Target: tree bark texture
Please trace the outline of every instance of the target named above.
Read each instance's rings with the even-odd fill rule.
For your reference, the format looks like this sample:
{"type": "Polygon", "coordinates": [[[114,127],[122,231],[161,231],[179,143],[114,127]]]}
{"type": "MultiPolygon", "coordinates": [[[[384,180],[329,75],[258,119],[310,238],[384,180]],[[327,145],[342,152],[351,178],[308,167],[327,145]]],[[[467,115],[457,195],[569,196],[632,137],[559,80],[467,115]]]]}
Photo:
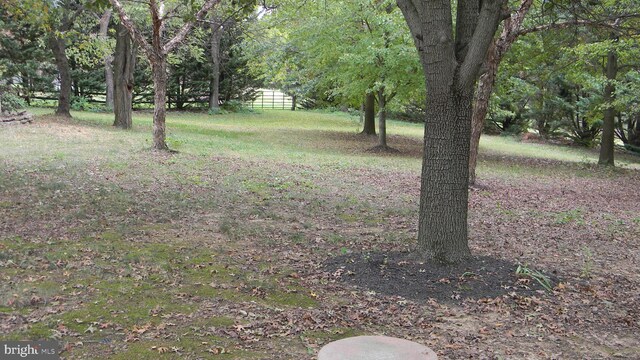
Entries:
{"type": "Polygon", "coordinates": [[[614,166],[614,149],[615,127],[615,110],[612,104],[615,98],[615,87],[614,82],[616,78],[618,70],[617,57],[615,50],[610,50],[607,57],[607,61],[605,71],[607,82],[604,89],[604,100],[607,107],[604,111],[604,113],[601,144],[598,165],[614,166]]]}
{"type": "Polygon", "coordinates": [[[209,109],[215,111],[219,110],[220,86],[220,47],[223,30],[221,21],[217,16],[213,16],[210,24],[211,34],[211,40],[210,38],[211,48],[210,53],[212,61],[211,68],[211,87],[209,103],[209,109]]]}
{"type": "Polygon", "coordinates": [[[444,263],[455,263],[471,256],[467,241],[468,167],[470,128],[470,119],[472,112],[472,94],[468,90],[466,94],[461,92],[440,94],[428,97],[425,109],[429,109],[425,125],[424,148],[420,202],[418,248],[429,257],[444,263]]]}
{"type": "Polygon", "coordinates": [[[376,135],[375,122],[375,94],[372,92],[370,92],[365,94],[364,113],[364,126],[362,134],[371,135],[376,135]]]}
{"type": "Polygon", "coordinates": [[[444,0],[397,0],[410,29],[423,66],[426,82],[426,112],[421,184],[418,238],[418,250],[427,257],[441,263],[456,263],[470,257],[467,228],[470,136],[473,94],[480,70],[497,29],[503,4],[503,0],[457,0],[457,19],[454,27],[452,20],[451,2],[444,0]]]}
{"type": "Polygon", "coordinates": [[[51,33],[48,40],[49,46],[53,53],[60,80],[60,87],[58,101],[58,105],[55,113],[56,115],[71,118],[70,110],[70,106],[72,90],[72,81],[69,63],[65,52],[66,48],[65,40],[51,33]]]}
{"type": "MultiPolygon", "coordinates": [[[[108,110],[113,109],[114,105],[114,78],[112,64],[113,59],[113,55],[109,54],[104,56],[103,61],[105,69],[105,85],[106,95],[105,105],[108,110]]],[[[103,14],[99,22],[99,35],[102,40],[106,42],[108,35],[108,28],[112,13],[112,9],[107,9],[103,14]]]]}
{"type": "Polygon", "coordinates": [[[132,126],[132,103],[134,83],[134,75],[136,56],[135,46],[127,29],[120,24],[117,26],[116,43],[114,61],[114,116],[115,114],[114,126],[124,129],[130,129],[132,126]]]}
{"type": "Polygon", "coordinates": [[[382,148],[387,148],[386,125],[386,117],[387,113],[386,106],[386,97],[384,88],[381,88],[378,92],[378,102],[379,106],[378,123],[379,130],[378,139],[378,146],[382,148]]]}

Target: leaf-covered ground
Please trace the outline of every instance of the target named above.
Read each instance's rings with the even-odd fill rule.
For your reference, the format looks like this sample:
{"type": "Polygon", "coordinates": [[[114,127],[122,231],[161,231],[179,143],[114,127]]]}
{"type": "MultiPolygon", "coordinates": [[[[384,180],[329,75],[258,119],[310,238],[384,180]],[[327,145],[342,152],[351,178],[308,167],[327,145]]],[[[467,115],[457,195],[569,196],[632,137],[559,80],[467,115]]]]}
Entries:
{"type": "Polygon", "coordinates": [[[272,112],[211,117],[191,114],[171,114],[168,121],[170,146],[180,151],[177,155],[149,151],[149,114],[137,114],[133,132],[111,129],[108,115],[77,113],[75,121],[42,116],[31,126],[0,127],[0,339],[56,338],[62,342],[68,359],[200,359],[314,359],[320,347],[335,339],[362,334],[381,334],[411,339],[430,346],[444,359],[640,359],[640,204],[638,159],[624,156],[622,169],[601,170],[593,165],[594,152],[487,137],[483,142],[479,186],[470,190],[470,246],[478,259],[454,268],[440,268],[412,255],[416,236],[419,183],[420,126],[392,122],[390,144],[401,151],[392,155],[368,153],[376,140],[356,135],[357,119],[331,114],[272,112]],[[549,292],[536,279],[537,273],[548,279],[549,292]]]}

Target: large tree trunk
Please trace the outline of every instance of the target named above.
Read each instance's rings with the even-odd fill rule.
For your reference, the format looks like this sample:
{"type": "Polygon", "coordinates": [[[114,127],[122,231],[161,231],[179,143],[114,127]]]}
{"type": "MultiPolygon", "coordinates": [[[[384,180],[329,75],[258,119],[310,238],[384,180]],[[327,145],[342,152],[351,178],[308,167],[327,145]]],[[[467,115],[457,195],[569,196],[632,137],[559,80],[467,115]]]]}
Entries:
{"type": "MultiPolygon", "coordinates": [[[[106,94],[105,107],[109,110],[113,109],[114,105],[114,78],[112,66],[113,56],[114,55],[108,54],[104,56],[103,61],[105,69],[105,86],[106,94]]],[[[113,10],[109,9],[104,12],[101,18],[99,24],[99,35],[102,40],[106,41],[108,34],[108,28],[112,12],[113,10]]]]}
{"type": "Polygon", "coordinates": [[[210,97],[209,102],[209,109],[214,112],[219,111],[220,85],[220,46],[223,29],[220,20],[217,16],[213,16],[210,24],[211,32],[211,54],[212,63],[211,70],[212,72],[210,97]]]}
{"type": "Polygon", "coordinates": [[[116,43],[114,65],[114,88],[115,92],[114,107],[115,120],[113,125],[123,129],[130,129],[132,126],[132,104],[134,81],[134,73],[136,57],[135,47],[128,31],[125,27],[120,24],[117,27],[116,43]]]}
{"type": "Polygon", "coordinates": [[[614,166],[614,148],[615,126],[615,110],[612,104],[611,104],[615,97],[615,86],[613,82],[617,75],[618,70],[617,57],[615,50],[610,50],[607,57],[607,62],[605,72],[607,83],[604,90],[604,100],[607,107],[604,111],[604,117],[601,144],[598,165],[614,166]]]}
{"type": "Polygon", "coordinates": [[[387,113],[386,106],[386,97],[384,92],[384,88],[381,88],[378,92],[379,115],[378,120],[379,133],[378,136],[378,147],[383,148],[387,148],[386,125],[386,117],[387,113]]]}
{"type": "Polygon", "coordinates": [[[413,36],[425,74],[426,86],[426,109],[424,143],[421,184],[418,238],[418,249],[428,258],[441,263],[453,263],[460,262],[471,256],[468,245],[467,230],[470,137],[473,95],[481,67],[497,29],[504,0],[457,0],[455,26],[452,21],[452,2],[443,0],[397,0],[413,36]]]}
{"type": "Polygon", "coordinates": [[[166,100],[167,78],[167,64],[166,57],[156,57],[152,63],[152,72],[154,87],[154,106],[153,129],[154,148],[158,150],[168,150],[168,147],[165,141],[166,137],[166,128],[165,124],[166,112],[166,100]]]}
{"type": "MultiPolygon", "coordinates": [[[[427,113],[425,124],[419,223],[418,248],[429,257],[443,263],[455,263],[471,256],[467,241],[468,173],[470,137],[470,121],[472,113],[472,91],[467,90],[467,94],[454,93],[447,91],[427,97],[426,105],[427,113]]],[[[433,90],[426,93],[433,94],[433,90]]]]}
{"type": "Polygon", "coordinates": [[[72,89],[72,81],[69,63],[65,51],[66,49],[65,40],[57,37],[54,34],[50,35],[48,40],[49,46],[53,53],[60,80],[60,87],[58,101],[58,105],[55,113],[56,115],[71,118],[70,109],[70,104],[72,89]]]}
{"type": "Polygon", "coordinates": [[[372,92],[370,92],[365,94],[364,113],[364,126],[362,134],[371,135],[376,135],[375,122],[375,94],[372,92]]]}

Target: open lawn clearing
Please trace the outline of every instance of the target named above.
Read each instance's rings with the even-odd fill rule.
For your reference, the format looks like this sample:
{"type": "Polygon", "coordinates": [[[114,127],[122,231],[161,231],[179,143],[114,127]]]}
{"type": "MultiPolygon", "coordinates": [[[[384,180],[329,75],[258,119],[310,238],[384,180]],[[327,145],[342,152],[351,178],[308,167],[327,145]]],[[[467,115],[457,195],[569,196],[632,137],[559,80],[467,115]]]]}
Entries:
{"type": "Polygon", "coordinates": [[[549,145],[527,144],[504,138],[487,137],[482,144],[479,181],[482,186],[470,192],[470,244],[479,261],[448,272],[407,255],[416,239],[421,135],[421,125],[391,122],[389,144],[401,150],[400,154],[382,155],[365,152],[376,140],[356,135],[358,119],[344,115],[303,112],[270,111],[262,113],[215,116],[188,113],[168,115],[169,145],[180,153],[168,154],[151,151],[150,114],[135,114],[133,132],[111,129],[109,114],[75,113],[75,121],[40,116],[33,125],[0,128],[0,331],[5,339],[58,338],[67,345],[67,358],[128,358],[313,359],[321,345],[338,338],[360,334],[381,334],[406,338],[431,346],[443,358],[575,359],[638,358],[640,353],[640,274],[640,205],[638,159],[628,158],[624,169],[599,170],[592,165],[593,153],[549,145]],[[547,275],[554,292],[545,292],[534,277],[516,276],[517,263],[547,275]]]}

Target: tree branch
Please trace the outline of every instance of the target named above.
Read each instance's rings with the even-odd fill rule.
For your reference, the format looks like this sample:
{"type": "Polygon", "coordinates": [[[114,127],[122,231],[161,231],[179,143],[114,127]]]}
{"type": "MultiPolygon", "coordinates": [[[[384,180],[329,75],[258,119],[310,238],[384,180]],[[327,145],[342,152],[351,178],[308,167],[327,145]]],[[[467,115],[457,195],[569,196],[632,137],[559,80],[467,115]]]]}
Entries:
{"type": "Polygon", "coordinates": [[[502,0],[484,0],[473,35],[469,43],[469,47],[460,68],[459,84],[464,88],[472,85],[476,80],[479,71],[485,59],[489,47],[492,42],[502,14],[502,0]]]}
{"type": "MultiPolygon", "coordinates": [[[[201,21],[210,9],[219,3],[222,0],[207,0],[200,10],[196,13],[194,21],[188,21],[168,43],[163,46],[163,52],[166,54],[172,51],[178,44],[182,42],[193,27],[195,23],[201,21]]],[[[111,0],[116,1],[118,0],[111,0]]]]}
{"type": "Polygon", "coordinates": [[[480,8],[480,0],[459,0],[457,6],[455,37],[455,45],[456,59],[460,62],[464,61],[468,48],[470,42],[477,26],[480,8]]]}
{"type": "Polygon", "coordinates": [[[420,28],[418,25],[420,23],[421,15],[418,9],[415,5],[412,0],[397,0],[397,4],[403,13],[406,19],[408,19],[407,23],[409,27],[412,34],[412,37],[419,51],[422,51],[423,47],[423,42],[424,38],[420,28]]]}
{"type": "Polygon", "coordinates": [[[524,19],[532,5],[533,0],[522,0],[519,8],[505,20],[504,28],[502,32],[501,37],[506,39],[510,37],[514,38],[518,36],[518,33],[521,29],[524,19]]]}
{"type": "MultiPolygon", "coordinates": [[[[63,18],[58,29],[61,32],[65,32],[70,30],[78,16],[82,13],[84,12],[85,8],[82,4],[77,4],[76,3],[77,7],[74,12],[70,15],[66,12],[64,12],[63,18]]],[[[68,9],[71,10],[73,9],[68,9]]]]}
{"type": "Polygon", "coordinates": [[[517,32],[517,36],[548,30],[554,30],[565,29],[574,26],[591,26],[612,29],[616,30],[620,29],[620,20],[623,18],[627,18],[640,17],[640,14],[622,16],[607,19],[608,21],[578,19],[574,19],[562,22],[539,25],[531,28],[523,29],[517,32]]]}
{"type": "MultiPolygon", "coordinates": [[[[253,4],[246,4],[241,7],[235,10],[228,16],[224,20],[220,20],[216,15],[214,20],[207,20],[201,19],[199,22],[211,25],[215,25],[215,31],[217,31],[221,28],[230,24],[232,19],[234,23],[238,21],[234,17],[247,9],[247,8],[253,4]]],[[[213,28],[210,29],[214,30],[213,28]]]]}

